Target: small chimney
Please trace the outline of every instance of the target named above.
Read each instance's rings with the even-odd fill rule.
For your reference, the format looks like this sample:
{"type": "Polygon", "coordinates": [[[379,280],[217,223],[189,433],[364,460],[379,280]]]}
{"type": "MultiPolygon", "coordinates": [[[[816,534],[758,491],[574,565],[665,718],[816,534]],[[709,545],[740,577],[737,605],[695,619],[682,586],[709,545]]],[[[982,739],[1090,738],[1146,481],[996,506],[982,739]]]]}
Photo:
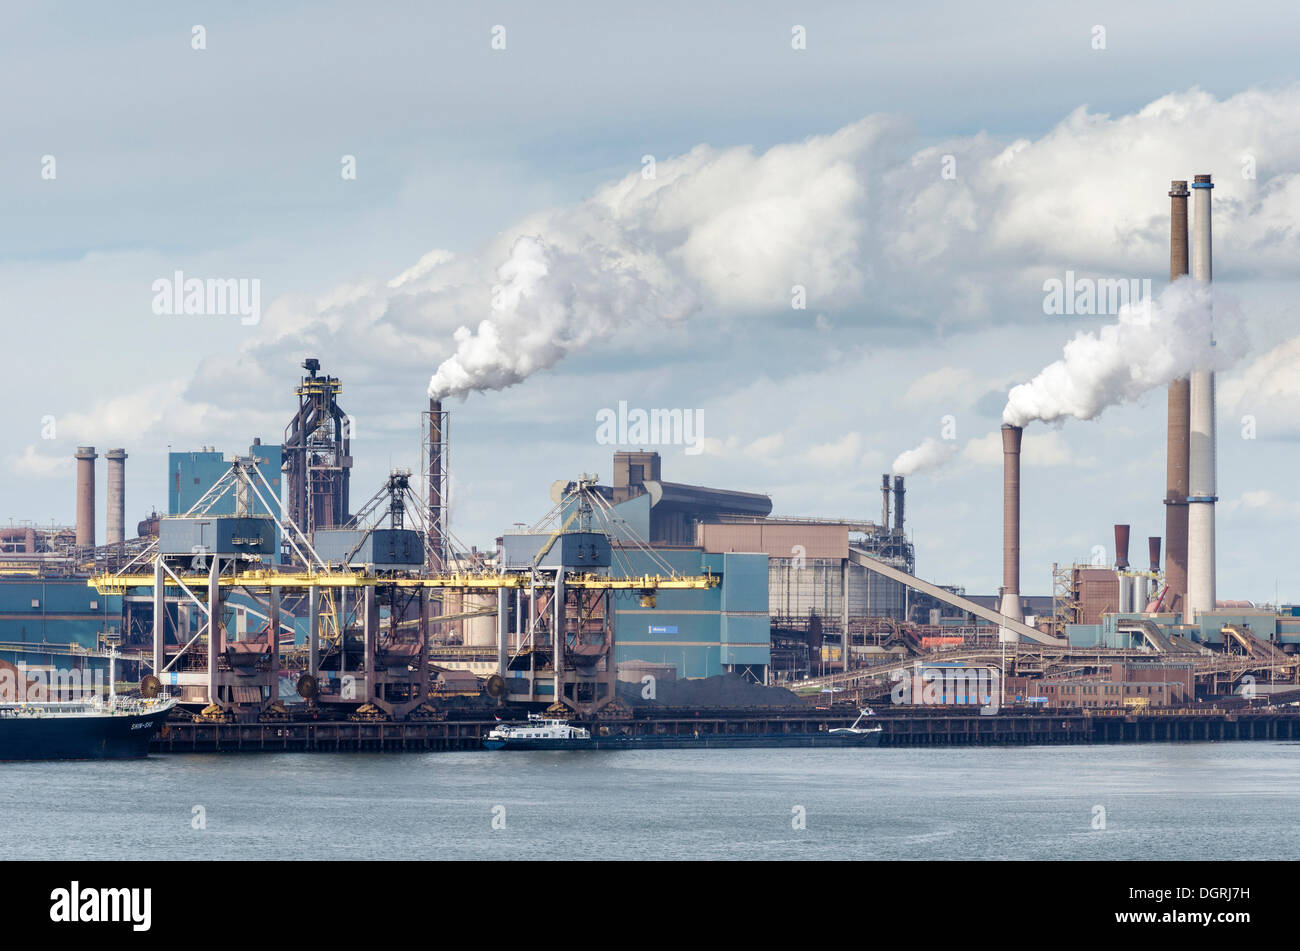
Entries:
{"type": "Polygon", "coordinates": [[[1161,536],[1149,536],[1148,541],[1149,548],[1150,570],[1153,574],[1160,571],[1161,536]]]}
{"type": "Polygon", "coordinates": [[[1117,523],[1114,527],[1115,545],[1115,567],[1118,580],[1118,612],[1129,613],[1135,611],[1135,578],[1129,570],[1129,561],[1128,556],[1131,526],[1117,523]]]}
{"type": "Polygon", "coordinates": [[[895,476],[894,481],[894,534],[902,537],[904,533],[904,501],[905,489],[903,476],[895,476]]]}
{"type": "Polygon", "coordinates": [[[1001,429],[1004,455],[1004,519],[1003,542],[1003,581],[1000,613],[1017,621],[1023,621],[1019,584],[1020,538],[1020,458],[1023,428],[1004,424],[1001,429]]]}
{"type": "Polygon", "coordinates": [[[76,545],[81,548],[93,548],[95,544],[95,461],[98,457],[94,447],[78,447],[75,454],[77,462],[76,491],[76,545]]]}
{"type": "Polygon", "coordinates": [[[1115,547],[1115,568],[1125,569],[1129,567],[1129,555],[1130,525],[1117,523],[1114,527],[1115,547]]]}
{"type": "Polygon", "coordinates": [[[887,472],[882,475],[882,512],[880,524],[882,532],[888,534],[890,527],[890,477],[887,472]]]}

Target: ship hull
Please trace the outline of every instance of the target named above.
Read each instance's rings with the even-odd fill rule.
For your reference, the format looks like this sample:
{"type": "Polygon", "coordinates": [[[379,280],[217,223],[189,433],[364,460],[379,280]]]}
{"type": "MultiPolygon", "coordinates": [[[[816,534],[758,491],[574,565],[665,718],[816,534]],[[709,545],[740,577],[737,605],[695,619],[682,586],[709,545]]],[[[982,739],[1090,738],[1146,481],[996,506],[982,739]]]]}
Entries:
{"type": "Polygon", "coordinates": [[[135,715],[45,717],[0,717],[0,761],[29,760],[73,760],[141,758],[147,755],[150,742],[167,718],[167,710],[135,715]]]}
{"type": "Polygon", "coordinates": [[[880,743],[882,731],[871,731],[857,734],[835,734],[827,732],[775,734],[731,734],[612,736],[583,739],[541,739],[535,738],[485,739],[484,746],[490,750],[582,750],[586,749],[617,750],[776,748],[876,747],[880,743]]]}

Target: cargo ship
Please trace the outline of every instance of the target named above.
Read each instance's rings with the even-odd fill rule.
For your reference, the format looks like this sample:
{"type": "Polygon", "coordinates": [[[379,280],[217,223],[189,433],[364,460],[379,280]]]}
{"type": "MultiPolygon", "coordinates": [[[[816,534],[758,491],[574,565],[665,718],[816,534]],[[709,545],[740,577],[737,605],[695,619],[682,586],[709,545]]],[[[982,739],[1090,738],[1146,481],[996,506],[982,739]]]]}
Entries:
{"type": "Polygon", "coordinates": [[[111,686],[114,673],[110,672],[110,690],[107,702],[97,697],[83,700],[0,702],[0,761],[28,760],[105,759],[139,758],[147,755],[151,740],[164,723],[177,700],[164,694],[153,698],[118,699],[111,686]]]}
{"type": "Polygon", "coordinates": [[[861,721],[872,712],[864,709],[852,726],[814,732],[737,734],[715,733],[695,733],[688,735],[594,735],[585,728],[571,725],[566,720],[530,715],[527,724],[507,724],[490,731],[483,741],[487,750],[626,750],[771,748],[874,747],[880,744],[883,727],[860,727],[861,721]]]}

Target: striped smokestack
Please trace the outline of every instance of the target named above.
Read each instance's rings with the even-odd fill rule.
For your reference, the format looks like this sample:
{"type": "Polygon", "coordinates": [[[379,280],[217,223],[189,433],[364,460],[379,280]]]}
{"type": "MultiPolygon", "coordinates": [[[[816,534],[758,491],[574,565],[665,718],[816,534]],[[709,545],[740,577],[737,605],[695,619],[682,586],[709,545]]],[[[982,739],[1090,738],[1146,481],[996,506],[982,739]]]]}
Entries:
{"type": "MultiPolygon", "coordinates": [[[[1189,433],[1190,425],[1190,381],[1185,377],[1170,382],[1168,394],[1166,528],[1165,536],[1168,540],[1166,559],[1166,583],[1169,587],[1164,606],[1172,610],[1182,610],[1185,606],[1187,592],[1188,496],[1189,433]]],[[[1171,200],[1170,281],[1186,276],[1189,270],[1188,239],[1188,190],[1186,181],[1172,181],[1169,193],[1171,200]]]]}
{"type": "MultiPolygon", "coordinates": [[[[1198,612],[1213,610],[1216,605],[1215,522],[1216,482],[1215,377],[1210,369],[1197,369],[1190,376],[1190,406],[1188,488],[1187,594],[1184,620],[1193,620],[1198,612]]],[[[1209,284],[1212,280],[1211,192],[1213,185],[1209,174],[1195,176],[1193,184],[1195,240],[1193,244],[1192,279],[1209,284]]]]}
{"type": "Polygon", "coordinates": [[[1005,424],[1001,427],[1004,457],[1004,520],[1003,543],[1003,581],[1000,613],[1017,621],[1023,621],[1019,584],[1020,540],[1020,457],[1023,428],[1005,424]]]}

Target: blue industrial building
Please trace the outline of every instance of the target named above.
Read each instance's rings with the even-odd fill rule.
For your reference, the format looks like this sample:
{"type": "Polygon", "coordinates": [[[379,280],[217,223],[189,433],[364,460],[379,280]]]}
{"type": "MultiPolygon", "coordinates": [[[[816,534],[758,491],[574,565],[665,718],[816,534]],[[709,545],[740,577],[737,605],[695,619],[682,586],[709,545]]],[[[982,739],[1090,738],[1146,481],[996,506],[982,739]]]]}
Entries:
{"type": "MultiPolygon", "coordinates": [[[[168,513],[173,516],[184,514],[207,493],[216,482],[230,470],[231,466],[224,453],[211,450],[190,452],[170,452],[168,458],[168,513]]],[[[281,500],[281,481],[282,451],[280,445],[262,445],[259,438],[251,445],[247,454],[258,459],[257,470],[273,490],[267,501],[275,507],[281,500]]],[[[214,515],[233,515],[236,511],[236,499],[233,490],[215,503],[208,513],[214,515]]],[[[279,516],[279,510],[271,511],[255,494],[250,500],[250,514],[279,516]]],[[[275,538],[274,550],[278,559],[280,548],[280,533],[278,525],[273,527],[275,538]]],[[[267,495],[265,487],[259,486],[263,495],[267,495]]]]}
{"type": "Polygon", "coordinates": [[[618,560],[629,565],[634,573],[663,573],[659,562],[666,562],[677,574],[694,576],[710,573],[721,576],[721,584],[710,589],[658,590],[654,607],[642,607],[637,591],[616,592],[614,599],[616,661],[622,663],[637,660],[675,667],[679,677],[699,678],[734,671],[762,680],[770,661],[770,643],[768,601],[768,556],[764,554],[736,553],[716,554],[694,549],[655,549],[652,554],[630,550],[620,552],[618,560]]]}
{"type": "Polygon", "coordinates": [[[14,645],[48,644],[57,645],[77,644],[89,648],[96,648],[100,634],[120,630],[122,614],[122,597],[101,595],[87,585],[84,577],[57,578],[5,579],[3,587],[3,602],[0,606],[0,649],[14,645]]]}

